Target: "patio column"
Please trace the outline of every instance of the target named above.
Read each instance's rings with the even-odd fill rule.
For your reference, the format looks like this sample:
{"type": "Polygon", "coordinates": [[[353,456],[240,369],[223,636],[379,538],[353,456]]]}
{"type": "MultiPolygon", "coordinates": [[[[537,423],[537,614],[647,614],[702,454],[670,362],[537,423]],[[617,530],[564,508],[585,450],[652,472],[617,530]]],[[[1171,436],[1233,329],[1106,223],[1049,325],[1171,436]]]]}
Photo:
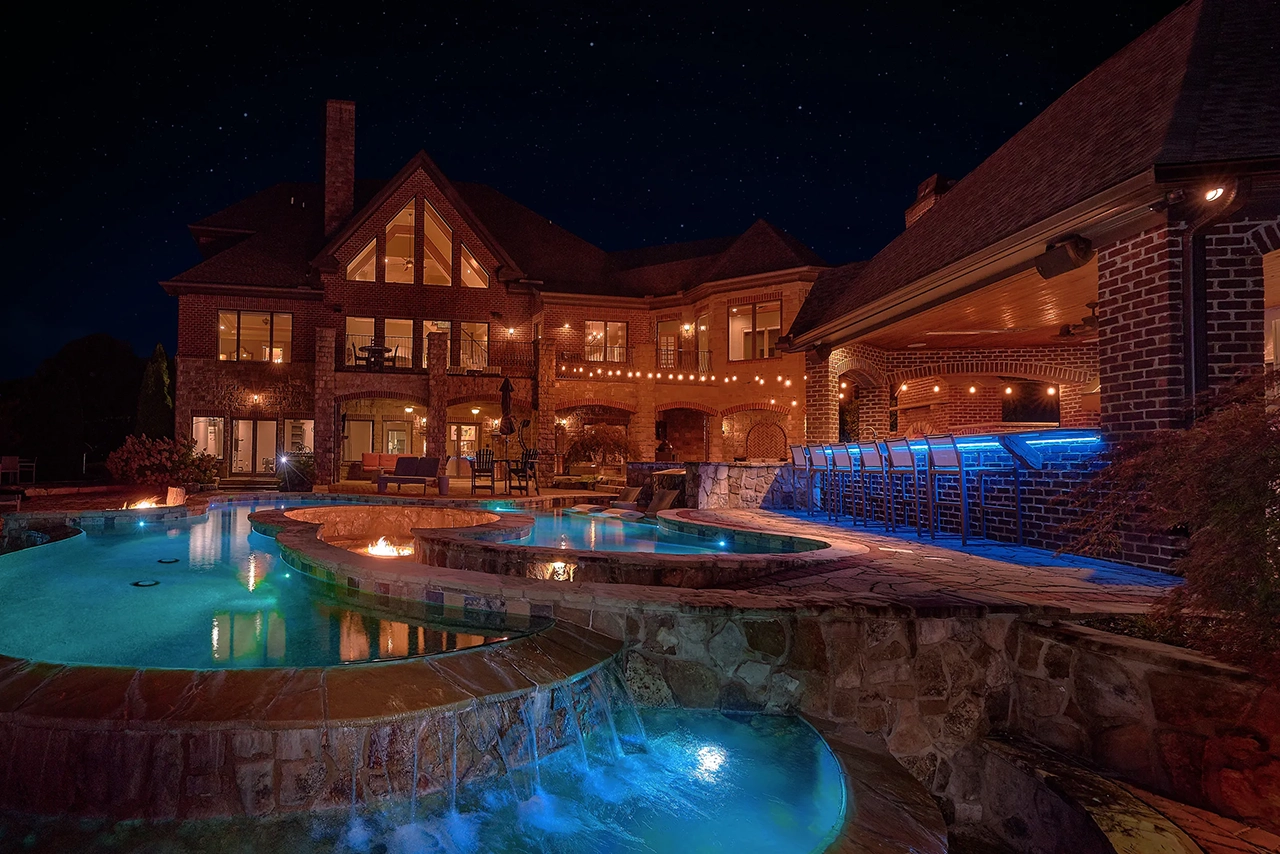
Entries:
{"type": "Polygon", "coordinates": [[[423,432],[424,456],[433,456],[443,460],[446,453],[446,425],[447,409],[445,397],[447,384],[448,349],[450,345],[449,336],[443,332],[428,332],[427,337],[427,366],[428,372],[427,391],[428,403],[426,417],[427,422],[423,432]]]}
{"type": "MultiPolygon", "coordinates": [[[[628,436],[637,446],[640,452],[639,461],[654,461],[657,444],[655,432],[656,418],[656,388],[654,384],[637,381],[633,387],[636,398],[636,412],[630,417],[628,425],[628,436]]],[[[635,345],[633,352],[633,365],[653,365],[656,361],[656,345],[652,343],[635,345]]]]}
{"type": "Polygon", "coordinates": [[[829,354],[820,357],[817,351],[809,350],[805,352],[805,372],[808,378],[805,390],[805,434],[804,439],[806,443],[831,443],[838,441],[839,417],[838,404],[839,378],[836,374],[829,354]]]}
{"type": "Polygon", "coordinates": [[[537,431],[534,444],[540,455],[540,470],[549,480],[555,463],[556,408],[558,393],[556,382],[557,370],[557,356],[554,339],[545,336],[534,343],[537,350],[535,388],[533,397],[536,402],[535,422],[537,431]]]}
{"type": "Polygon", "coordinates": [[[319,327],[315,331],[314,396],[314,453],[317,483],[333,483],[338,479],[335,467],[339,450],[336,423],[338,416],[335,404],[336,329],[319,327]]]}
{"type": "MultiPolygon", "coordinates": [[[[868,387],[859,385],[857,389],[858,401],[858,435],[855,440],[868,442],[878,439],[883,439],[889,435],[889,389],[885,386],[868,387]]],[[[847,392],[853,392],[852,386],[847,392]]]]}

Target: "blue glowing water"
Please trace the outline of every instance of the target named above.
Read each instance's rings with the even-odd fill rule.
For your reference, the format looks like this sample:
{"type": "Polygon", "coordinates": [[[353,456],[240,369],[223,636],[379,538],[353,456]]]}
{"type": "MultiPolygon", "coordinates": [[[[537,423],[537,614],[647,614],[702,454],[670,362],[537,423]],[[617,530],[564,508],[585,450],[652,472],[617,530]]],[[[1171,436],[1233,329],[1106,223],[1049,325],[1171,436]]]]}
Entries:
{"type": "Polygon", "coordinates": [[[628,521],[614,517],[562,511],[533,512],[534,526],[530,536],[512,541],[518,544],[578,550],[639,552],[661,554],[773,553],[795,551],[814,546],[798,541],[791,544],[786,537],[774,540],[766,547],[753,547],[718,536],[698,536],[667,529],[652,521],[628,521]]]}
{"type": "Polygon", "coordinates": [[[386,610],[340,602],[281,562],[275,539],[252,533],[247,517],[257,506],[239,505],[213,508],[205,519],[128,527],[127,532],[94,534],[0,556],[0,600],[5,603],[0,629],[0,654],[55,662],[144,667],[196,668],[295,667],[402,658],[476,646],[512,634],[499,625],[479,628],[446,609],[386,610]],[[139,588],[136,581],[160,583],[139,588]]]}
{"type": "Polygon", "coordinates": [[[331,813],[293,814],[265,820],[206,821],[151,825],[134,822],[44,821],[0,815],[0,839],[23,840],[23,851],[169,851],[187,854],[234,851],[280,854],[542,854],[632,854],[726,852],[733,854],[807,854],[824,850],[842,825],[846,809],[844,781],[836,758],[810,726],[795,718],[725,715],[712,711],[642,709],[640,713],[649,738],[641,751],[608,757],[567,749],[542,759],[536,777],[528,767],[459,788],[454,806],[445,793],[331,813]]]}

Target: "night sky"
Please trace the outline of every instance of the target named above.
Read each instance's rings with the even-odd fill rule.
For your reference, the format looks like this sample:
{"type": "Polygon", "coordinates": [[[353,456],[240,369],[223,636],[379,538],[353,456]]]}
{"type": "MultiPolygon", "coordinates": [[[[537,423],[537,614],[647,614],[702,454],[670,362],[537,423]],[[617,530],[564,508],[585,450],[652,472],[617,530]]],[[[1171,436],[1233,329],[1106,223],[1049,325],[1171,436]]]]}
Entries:
{"type": "Polygon", "coordinates": [[[0,195],[0,234],[4,259],[0,379],[24,375],[71,339],[102,331],[129,340],[140,354],[176,344],[176,302],[156,285],[199,260],[185,225],[277,181],[319,178],[323,100],[333,96],[357,101],[357,177],[386,178],[424,148],[452,179],[485,182],[607,250],[738,233],[758,217],[770,219],[836,263],[867,257],[900,231],[917,183],[936,171],[957,178],[972,168],[1073,83],[1176,6],[1173,0],[930,6],[923,4],[680,4],[649,12],[529,4],[521,10],[455,3],[346,4],[351,15],[319,14],[300,3],[227,12],[221,4],[171,3],[151,12],[110,4],[53,4],[46,20],[4,20],[7,50],[3,59],[5,191],[0,195]]]}

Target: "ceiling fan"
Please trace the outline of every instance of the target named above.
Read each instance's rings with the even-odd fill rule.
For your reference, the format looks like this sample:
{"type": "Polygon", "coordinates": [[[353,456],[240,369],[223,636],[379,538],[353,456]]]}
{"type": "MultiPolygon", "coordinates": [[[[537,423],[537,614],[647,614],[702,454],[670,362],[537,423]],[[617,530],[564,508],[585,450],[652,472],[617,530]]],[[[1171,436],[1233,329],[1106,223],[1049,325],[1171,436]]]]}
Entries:
{"type": "Polygon", "coordinates": [[[1093,301],[1085,303],[1091,314],[1083,318],[1079,324],[1063,324],[1058,334],[1059,338],[1086,337],[1096,337],[1098,331],[1097,302],[1093,301]]]}

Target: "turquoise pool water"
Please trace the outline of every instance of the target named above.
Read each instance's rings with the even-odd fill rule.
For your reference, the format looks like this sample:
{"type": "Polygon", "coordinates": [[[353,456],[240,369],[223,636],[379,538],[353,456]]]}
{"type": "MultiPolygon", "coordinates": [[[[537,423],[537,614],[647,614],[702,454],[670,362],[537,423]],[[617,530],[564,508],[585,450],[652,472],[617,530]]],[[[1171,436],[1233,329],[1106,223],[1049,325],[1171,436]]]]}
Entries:
{"type": "Polygon", "coordinates": [[[786,553],[813,548],[814,544],[782,537],[772,540],[767,548],[751,547],[722,536],[701,536],[670,530],[652,521],[631,521],[605,516],[564,511],[541,511],[530,514],[534,519],[534,528],[528,537],[511,541],[523,545],[593,551],[620,551],[665,554],[711,554],[786,553]]]}
{"type": "Polygon", "coordinates": [[[596,854],[707,854],[805,854],[822,851],[842,826],[846,808],[844,784],[838,762],[818,735],[799,719],[764,716],[729,716],[713,711],[641,709],[647,740],[635,744],[624,731],[625,751],[610,747],[600,733],[589,733],[581,750],[567,749],[502,777],[459,787],[454,805],[446,794],[388,802],[375,810],[359,807],[326,814],[295,814],[276,819],[190,822],[150,826],[135,822],[21,820],[0,815],[0,842],[11,842],[30,852],[162,851],[171,854],[207,854],[230,851],[281,854],[463,854],[596,854]]]}
{"type": "Polygon", "coordinates": [[[130,526],[126,531],[96,534],[0,556],[0,600],[6,604],[0,626],[0,654],[62,663],[181,668],[302,667],[402,658],[481,645],[512,634],[498,622],[481,627],[444,608],[404,603],[393,610],[334,599],[282,562],[274,539],[251,533],[248,513],[273,504],[214,507],[203,520],[130,526]]]}

